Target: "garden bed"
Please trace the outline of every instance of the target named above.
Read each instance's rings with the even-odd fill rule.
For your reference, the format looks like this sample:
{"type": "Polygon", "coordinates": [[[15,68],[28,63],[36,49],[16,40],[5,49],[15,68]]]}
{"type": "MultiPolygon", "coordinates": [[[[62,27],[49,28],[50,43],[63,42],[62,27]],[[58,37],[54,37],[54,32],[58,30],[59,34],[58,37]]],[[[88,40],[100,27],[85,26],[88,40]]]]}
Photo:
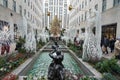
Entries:
{"type": "Polygon", "coordinates": [[[82,47],[81,46],[77,46],[74,44],[68,43],[68,45],[66,45],[70,48],[69,49],[73,51],[76,55],[77,56],[80,58],[82,58],[82,47]]]}
{"type": "MultiPolygon", "coordinates": [[[[91,63],[93,62],[87,62],[97,70],[103,74],[103,79],[101,80],[120,80],[120,67],[117,63],[117,60],[115,59],[107,60],[109,59],[102,58],[102,60],[96,63],[95,62],[91,63]]],[[[72,50],[74,53],[75,51],[76,56],[79,56],[77,57],[82,58],[82,47],[76,46],[74,44],[68,43],[68,45],[67,45],[71,51],[72,50]]]]}
{"type": "Polygon", "coordinates": [[[34,55],[34,53],[15,53],[17,54],[14,53],[10,55],[5,57],[1,57],[0,60],[0,80],[10,73],[12,71],[17,68],[20,64],[24,63],[24,61],[34,55]]]}
{"type": "Polygon", "coordinates": [[[117,60],[116,59],[112,59],[108,60],[109,59],[102,58],[102,60],[101,61],[97,63],[93,63],[89,62],[89,64],[95,68],[97,70],[103,74],[103,79],[101,80],[120,80],[120,67],[117,63],[117,60]]]}

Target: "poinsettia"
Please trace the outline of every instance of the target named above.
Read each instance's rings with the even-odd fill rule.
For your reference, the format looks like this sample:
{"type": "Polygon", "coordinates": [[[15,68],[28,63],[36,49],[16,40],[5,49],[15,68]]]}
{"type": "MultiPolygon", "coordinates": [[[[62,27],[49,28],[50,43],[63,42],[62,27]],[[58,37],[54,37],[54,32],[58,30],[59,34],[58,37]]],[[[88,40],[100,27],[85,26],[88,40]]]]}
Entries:
{"type": "Polygon", "coordinates": [[[17,80],[17,75],[11,74],[9,74],[2,79],[3,80],[17,80]]]}

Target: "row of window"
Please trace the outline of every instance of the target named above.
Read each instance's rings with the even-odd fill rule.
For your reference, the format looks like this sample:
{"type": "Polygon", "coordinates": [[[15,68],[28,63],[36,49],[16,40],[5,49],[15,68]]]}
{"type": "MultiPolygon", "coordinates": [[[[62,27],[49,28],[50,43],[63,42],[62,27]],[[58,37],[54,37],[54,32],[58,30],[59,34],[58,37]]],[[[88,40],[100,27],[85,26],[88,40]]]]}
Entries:
{"type": "MultiPolygon", "coordinates": [[[[102,7],[102,11],[105,11],[106,9],[107,4],[107,0],[103,0],[102,7]]],[[[113,7],[119,5],[120,4],[120,0],[113,0],[113,7]]]]}
{"type": "MultiPolygon", "coordinates": [[[[107,4],[107,0],[102,0],[102,11],[105,11],[106,9],[107,4]]],[[[87,7],[87,0],[85,0],[82,2],[82,6],[81,3],[79,6],[79,10],[83,9],[86,5],[87,7]]],[[[120,0],[113,0],[113,7],[116,6],[120,4],[120,0]]],[[[98,4],[96,4],[95,7],[96,11],[98,8],[98,4]]],[[[90,0],[90,1],[91,1],[92,0],[90,0]]]]}
{"type": "MultiPolygon", "coordinates": [[[[102,11],[105,11],[106,9],[107,4],[107,0],[102,0],[102,11]]],[[[113,7],[119,5],[120,4],[120,0],[113,0],[113,7]]],[[[82,5],[80,5],[78,10],[82,10],[80,9],[85,7],[84,6],[84,5],[83,4],[85,3],[83,1],[82,4],[83,6],[80,6],[82,5]]],[[[85,18],[83,20],[83,14],[81,18],[82,21],[86,20],[86,16],[87,14],[85,12],[85,16],[84,14],[85,18]]],[[[98,10],[98,4],[96,4],[94,8],[97,10],[98,10]]],[[[71,16],[74,16],[76,14],[74,13],[73,12],[71,16]]],[[[91,9],[89,9],[89,12],[91,12],[91,9]]]]}
{"type": "MultiPolygon", "coordinates": [[[[33,10],[36,14],[40,14],[39,13],[34,6],[34,4],[33,6],[31,2],[31,9],[33,9],[33,10]]],[[[16,12],[16,8],[17,4],[16,6],[16,2],[17,1],[13,0],[13,6],[12,6],[14,11],[16,12]]],[[[3,0],[3,5],[4,7],[8,7],[8,0],[3,0]]],[[[22,7],[23,6],[19,5],[19,12],[22,16],[22,7]]],[[[24,9],[24,15],[26,15],[26,9],[24,9]]],[[[28,7],[29,5],[29,0],[28,2],[28,7]]],[[[26,0],[23,1],[26,3],[26,0]]],[[[28,14],[28,16],[29,16],[29,15],[28,14]]]]}
{"type": "MultiPolygon", "coordinates": [[[[78,20],[74,22],[78,22],[75,24],[79,24],[79,22],[84,21],[86,20],[87,16],[87,12],[84,13],[86,14],[82,14],[80,18],[80,16],[75,20],[78,20]]],[[[102,7],[102,11],[105,11],[106,9],[106,0],[103,0],[102,7]]],[[[116,6],[120,4],[120,0],[114,0],[113,5],[114,6],[116,6]]],[[[98,4],[96,4],[94,8],[97,10],[98,10],[98,4]]],[[[91,12],[91,9],[89,9],[89,12],[91,12]]]]}
{"type": "MultiPolygon", "coordinates": [[[[29,17],[31,21],[34,22],[36,21],[34,16],[31,15],[33,14],[30,14],[29,10],[28,13],[27,13],[26,9],[23,9],[22,5],[19,5],[19,12],[21,16],[23,12],[26,17],[27,14],[28,17],[28,19],[29,17]]],[[[17,4],[16,6],[16,2],[17,1],[13,0],[13,6],[12,6],[14,11],[16,12],[16,8],[17,4]]],[[[8,7],[8,0],[3,0],[3,5],[4,7],[8,7]]],[[[33,7],[33,11],[37,14],[39,15],[39,13],[34,6],[35,5],[31,6],[31,10],[33,7]]],[[[26,3],[26,0],[23,1],[26,3]]],[[[28,5],[29,5],[29,4],[28,3],[28,5]]]]}

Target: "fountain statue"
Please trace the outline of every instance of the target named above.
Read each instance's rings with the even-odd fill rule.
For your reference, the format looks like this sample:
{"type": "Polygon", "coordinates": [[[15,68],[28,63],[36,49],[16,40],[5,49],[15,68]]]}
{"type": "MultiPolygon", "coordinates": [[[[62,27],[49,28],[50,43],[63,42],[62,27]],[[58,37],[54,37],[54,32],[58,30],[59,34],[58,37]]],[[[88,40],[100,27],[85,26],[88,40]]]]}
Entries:
{"type": "Polygon", "coordinates": [[[93,12],[88,16],[87,21],[87,25],[86,29],[85,40],[83,46],[83,52],[82,59],[85,61],[92,61],[90,62],[99,61],[101,59],[102,55],[102,51],[100,46],[101,36],[101,28],[100,24],[101,18],[100,13],[95,10],[93,10],[93,12]],[[96,34],[92,33],[94,32],[92,31],[95,26],[96,28],[96,34]]]}
{"type": "Polygon", "coordinates": [[[51,47],[54,49],[49,55],[53,60],[51,64],[49,65],[48,72],[48,80],[65,80],[65,72],[64,65],[62,63],[64,56],[59,49],[59,47],[56,41],[54,46],[51,47]]]}

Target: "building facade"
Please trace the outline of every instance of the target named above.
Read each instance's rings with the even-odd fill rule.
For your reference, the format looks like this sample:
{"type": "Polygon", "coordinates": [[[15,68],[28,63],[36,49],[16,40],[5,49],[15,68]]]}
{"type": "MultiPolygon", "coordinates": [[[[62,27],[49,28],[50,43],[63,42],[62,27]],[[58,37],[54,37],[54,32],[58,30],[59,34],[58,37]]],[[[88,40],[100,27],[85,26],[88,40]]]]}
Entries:
{"type": "MultiPolygon", "coordinates": [[[[80,30],[81,33],[84,32],[86,26],[86,22],[88,14],[94,10],[95,9],[101,13],[101,19],[102,17],[101,21],[102,35],[103,36],[107,36],[109,39],[111,36],[115,37],[115,38],[120,36],[120,17],[119,19],[120,15],[120,0],[73,0],[75,1],[71,0],[70,0],[70,4],[74,7],[74,9],[70,11],[69,17],[70,19],[69,23],[69,27],[72,27],[74,30],[74,32],[77,32],[77,30],[80,30]]],[[[72,35],[72,36],[76,36],[74,35],[76,34],[72,35]]]]}
{"type": "Polygon", "coordinates": [[[43,15],[42,17],[43,11],[43,4],[42,0],[0,0],[0,27],[1,31],[4,25],[8,25],[10,28],[11,34],[12,32],[12,36],[14,39],[18,36],[24,36],[28,34],[33,29],[35,34],[37,35],[37,33],[41,31],[43,24],[42,26],[43,21],[42,23],[43,15]]]}
{"type": "Polygon", "coordinates": [[[50,26],[50,24],[54,18],[54,17],[56,14],[58,18],[61,22],[61,28],[65,28],[67,25],[67,20],[66,15],[67,17],[68,11],[67,0],[45,0],[45,3],[44,1],[45,8],[44,13],[47,14],[47,12],[50,12],[50,16],[45,15],[44,18],[45,22],[44,20],[45,23],[44,26],[49,28],[50,26]]]}

